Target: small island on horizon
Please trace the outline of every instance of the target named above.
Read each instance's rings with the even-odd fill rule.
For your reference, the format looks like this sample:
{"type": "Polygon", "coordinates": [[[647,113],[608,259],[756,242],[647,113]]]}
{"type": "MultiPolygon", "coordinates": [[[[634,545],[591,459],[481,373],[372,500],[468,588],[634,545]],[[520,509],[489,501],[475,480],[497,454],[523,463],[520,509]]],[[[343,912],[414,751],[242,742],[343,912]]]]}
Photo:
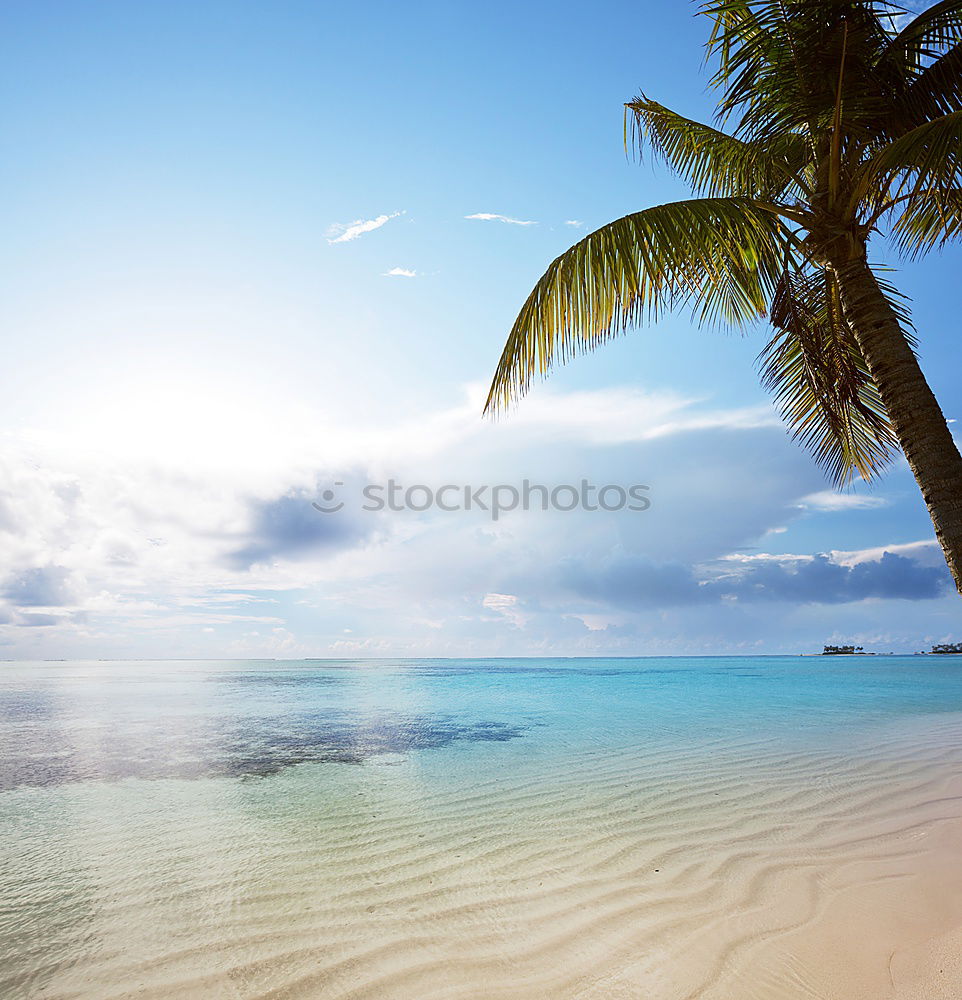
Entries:
{"type": "MultiPolygon", "coordinates": [[[[820,655],[881,655],[874,652],[866,652],[862,646],[848,645],[833,645],[825,644],[820,655]]],[[[931,655],[962,654],[962,642],[948,643],[934,644],[929,651],[920,651],[913,655],[931,655]]]]}

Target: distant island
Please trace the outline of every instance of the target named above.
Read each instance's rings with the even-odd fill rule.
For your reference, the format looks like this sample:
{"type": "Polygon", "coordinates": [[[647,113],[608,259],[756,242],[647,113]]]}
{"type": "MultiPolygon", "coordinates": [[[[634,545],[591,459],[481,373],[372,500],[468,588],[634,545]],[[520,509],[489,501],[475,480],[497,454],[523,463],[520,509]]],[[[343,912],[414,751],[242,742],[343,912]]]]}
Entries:
{"type": "MultiPolygon", "coordinates": [[[[866,653],[863,647],[852,645],[824,645],[822,655],[877,655],[874,653],[866,653]]],[[[923,651],[914,655],[931,655],[962,654],[962,642],[934,644],[929,652],[923,651]]]]}

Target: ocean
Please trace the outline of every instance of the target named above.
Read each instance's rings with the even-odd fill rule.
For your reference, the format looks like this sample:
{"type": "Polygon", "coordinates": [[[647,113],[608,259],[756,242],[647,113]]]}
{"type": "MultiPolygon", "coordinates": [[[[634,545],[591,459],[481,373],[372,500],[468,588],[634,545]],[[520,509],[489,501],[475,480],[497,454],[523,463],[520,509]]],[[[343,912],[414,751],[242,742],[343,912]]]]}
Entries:
{"type": "MultiPolygon", "coordinates": [[[[962,842],[955,834],[962,812],[962,658],[949,656],[705,657],[706,658],[48,662],[0,663],[0,995],[6,998],[224,997],[228,998],[634,997],[651,999],[833,996],[832,961],[805,957],[821,934],[838,942],[847,906],[862,912],[880,950],[953,925],[957,876],[938,878],[962,842]]],[[[873,997],[888,996],[867,967],[861,979],[873,997]]],[[[838,997],[859,996],[849,980],[838,997]]]]}

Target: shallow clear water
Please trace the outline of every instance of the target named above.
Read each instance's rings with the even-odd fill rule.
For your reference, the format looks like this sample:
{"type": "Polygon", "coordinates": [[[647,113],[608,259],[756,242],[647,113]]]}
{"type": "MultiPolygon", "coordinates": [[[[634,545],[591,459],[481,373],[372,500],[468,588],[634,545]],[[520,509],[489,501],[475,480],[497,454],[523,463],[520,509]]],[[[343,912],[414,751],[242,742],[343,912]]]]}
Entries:
{"type": "Polygon", "coordinates": [[[103,662],[0,664],[0,790],[95,780],[267,776],[304,763],[359,764],[378,755],[441,752],[446,765],[457,768],[469,749],[471,764],[482,770],[560,753],[594,752],[628,744],[660,749],[697,740],[723,740],[766,733],[791,745],[800,740],[837,740],[887,717],[962,710],[962,657],[862,657],[480,660],[103,662]]]}
{"type": "Polygon", "coordinates": [[[777,796],[803,773],[806,788],[866,783],[840,763],[863,760],[879,774],[891,746],[892,767],[904,767],[904,734],[962,711],[962,657],[865,657],[4,663],[0,667],[0,988],[2,996],[119,996],[139,985],[150,995],[261,996],[320,965],[314,949],[323,946],[325,976],[303,996],[353,996],[362,940],[367,963],[385,940],[408,941],[413,920],[436,920],[476,943],[495,926],[507,934],[513,920],[498,880],[522,878],[536,857],[540,884],[564,871],[567,887],[586,877],[575,865],[571,829],[576,825],[586,853],[617,841],[620,853],[646,851],[667,829],[676,840],[703,820],[706,808],[743,810],[749,795],[770,793],[777,820],[777,796]],[[369,923],[375,907],[400,921],[379,929],[369,923]]]}

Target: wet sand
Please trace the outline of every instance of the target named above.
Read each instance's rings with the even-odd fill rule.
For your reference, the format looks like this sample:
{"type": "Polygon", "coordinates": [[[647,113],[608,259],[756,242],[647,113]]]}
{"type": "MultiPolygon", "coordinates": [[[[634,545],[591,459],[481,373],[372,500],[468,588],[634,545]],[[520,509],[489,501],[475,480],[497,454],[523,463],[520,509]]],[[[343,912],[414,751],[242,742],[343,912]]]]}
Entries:
{"type": "MultiPolygon", "coordinates": [[[[453,998],[648,1000],[888,1000],[930,1000],[962,994],[962,716],[950,714],[886,726],[857,752],[817,751],[788,754],[764,740],[641,759],[634,748],[574,756],[537,778],[508,771],[461,789],[425,780],[414,758],[383,757],[349,769],[306,765],[267,779],[245,782],[143,782],[76,786],[60,791],[62,895],[45,846],[36,846],[44,867],[22,891],[48,894],[47,906],[61,909],[60,939],[39,938],[5,970],[4,996],[75,998],[228,998],[374,1000],[453,998]],[[70,883],[83,856],[83,892],[70,883]]],[[[17,790],[27,811],[45,792],[17,790]]]]}

